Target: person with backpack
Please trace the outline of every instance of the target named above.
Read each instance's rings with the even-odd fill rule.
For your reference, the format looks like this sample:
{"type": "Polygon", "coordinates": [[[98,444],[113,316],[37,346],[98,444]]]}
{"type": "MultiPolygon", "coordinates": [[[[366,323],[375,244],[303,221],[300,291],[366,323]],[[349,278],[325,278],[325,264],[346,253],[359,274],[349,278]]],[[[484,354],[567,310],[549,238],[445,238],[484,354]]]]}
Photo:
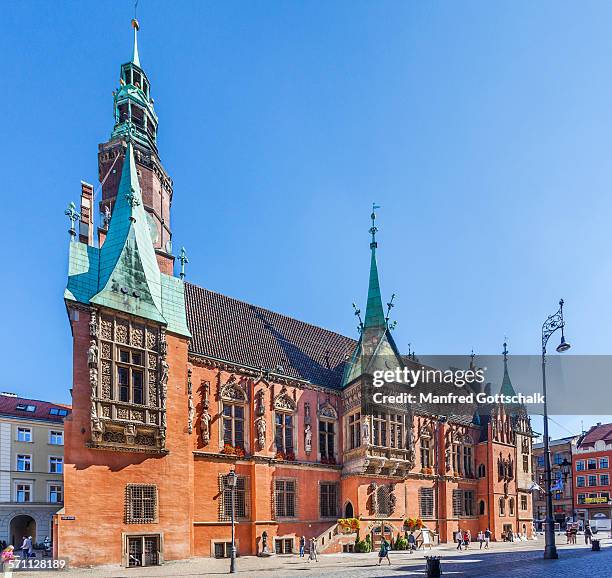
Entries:
{"type": "Polygon", "coordinates": [[[389,556],[389,551],[390,547],[389,543],[384,537],[382,538],[381,547],[379,552],[379,556],[378,565],[380,565],[383,559],[386,558],[390,566],[390,564],[391,564],[389,556]]]}

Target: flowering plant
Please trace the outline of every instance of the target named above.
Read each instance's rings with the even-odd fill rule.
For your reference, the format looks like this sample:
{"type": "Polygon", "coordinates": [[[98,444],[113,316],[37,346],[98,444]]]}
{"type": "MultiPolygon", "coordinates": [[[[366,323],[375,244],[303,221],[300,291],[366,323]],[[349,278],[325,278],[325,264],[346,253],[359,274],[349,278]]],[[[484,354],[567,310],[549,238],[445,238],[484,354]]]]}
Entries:
{"type": "Polygon", "coordinates": [[[360,526],[360,521],[356,518],[340,518],[337,522],[344,530],[348,530],[353,532],[358,530],[360,526]]]}
{"type": "Polygon", "coordinates": [[[241,458],[245,456],[245,449],[239,446],[234,446],[229,443],[225,443],[221,453],[228,455],[232,455],[241,458]]]}
{"type": "Polygon", "coordinates": [[[336,458],[333,456],[322,456],[321,461],[322,464],[335,465],[336,465],[336,458]]]}
{"type": "Polygon", "coordinates": [[[404,520],[404,526],[410,531],[422,529],[425,525],[421,518],[408,518],[404,520]]]}
{"type": "Polygon", "coordinates": [[[282,460],[290,461],[294,461],[296,458],[295,453],[292,451],[284,452],[278,449],[275,455],[275,459],[282,460]]]}

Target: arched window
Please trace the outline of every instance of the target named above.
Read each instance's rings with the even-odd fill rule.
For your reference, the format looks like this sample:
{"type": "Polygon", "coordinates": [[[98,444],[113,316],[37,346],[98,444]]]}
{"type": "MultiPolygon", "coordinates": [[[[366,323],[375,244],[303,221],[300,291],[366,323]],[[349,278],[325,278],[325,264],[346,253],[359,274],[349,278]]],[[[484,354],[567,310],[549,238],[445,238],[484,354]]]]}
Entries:
{"type": "Polygon", "coordinates": [[[481,516],[485,514],[485,504],[484,500],[481,500],[479,503],[479,515],[481,515],[481,516]]]}
{"type": "Polygon", "coordinates": [[[479,464],[478,469],[478,477],[481,478],[485,477],[486,475],[486,469],[484,464],[479,464]]]}
{"type": "Polygon", "coordinates": [[[284,457],[294,458],[296,449],[295,444],[296,412],[297,407],[295,401],[288,396],[284,391],[275,398],[274,406],[275,410],[275,444],[277,452],[283,454],[284,457]]]}
{"type": "Polygon", "coordinates": [[[515,503],[514,498],[510,498],[509,501],[509,515],[512,516],[514,515],[515,505],[515,503]]]}
{"type": "Polygon", "coordinates": [[[352,503],[348,501],[345,506],[345,518],[353,518],[354,516],[354,511],[352,503]]]}
{"type": "Polygon", "coordinates": [[[222,434],[223,447],[230,446],[234,448],[245,449],[245,431],[247,399],[246,393],[242,387],[235,382],[225,384],[221,391],[222,434]]]}
{"type": "Polygon", "coordinates": [[[500,516],[504,516],[505,514],[505,499],[502,497],[500,497],[499,500],[499,514],[500,516]]]}
{"type": "Polygon", "coordinates": [[[320,458],[322,462],[326,462],[335,463],[336,457],[336,426],[338,415],[334,407],[329,403],[320,407],[318,412],[319,418],[319,448],[320,458]]]}

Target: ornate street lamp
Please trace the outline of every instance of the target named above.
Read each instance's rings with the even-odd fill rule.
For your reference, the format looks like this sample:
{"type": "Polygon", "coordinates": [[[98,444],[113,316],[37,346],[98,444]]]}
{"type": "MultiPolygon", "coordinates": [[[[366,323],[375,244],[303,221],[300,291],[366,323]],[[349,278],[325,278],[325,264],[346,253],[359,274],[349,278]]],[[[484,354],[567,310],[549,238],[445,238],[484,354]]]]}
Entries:
{"type": "Polygon", "coordinates": [[[561,340],[555,351],[561,353],[567,351],[571,345],[565,341],[564,332],[563,308],[564,302],[561,298],[559,302],[559,310],[554,314],[547,318],[542,327],[542,378],[544,402],[544,447],[545,469],[546,511],[545,545],[544,554],[544,559],[557,559],[558,555],[555,543],[551,483],[552,474],[551,467],[551,458],[548,429],[548,418],[546,384],[546,346],[551,335],[559,329],[561,329],[561,340]]]}
{"type": "Polygon", "coordinates": [[[231,543],[230,566],[230,573],[236,573],[236,556],[235,533],[235,492],[237,480],[237,476],[234,470],[230,470],[226,478],[227,484],[231,490],[231,543]]]}

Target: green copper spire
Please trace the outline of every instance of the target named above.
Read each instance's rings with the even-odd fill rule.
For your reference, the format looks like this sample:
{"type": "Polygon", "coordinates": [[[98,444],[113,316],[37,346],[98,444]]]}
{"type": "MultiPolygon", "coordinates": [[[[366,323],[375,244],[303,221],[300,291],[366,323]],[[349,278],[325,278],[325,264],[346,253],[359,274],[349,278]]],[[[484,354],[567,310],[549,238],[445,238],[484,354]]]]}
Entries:
{"type": "Polygon", "coordinates": [[[513,387],[509,376],[507,356],[508,356],[507,344],[505,341],[503,345],[504,349],[503,351],[504,365],[504,373],[500,390],[500,394],[511,396],[515,396],[516,393],[513,387]]]}
{"type": "Polygon", "coordinates": [[[128,139],[121,178],[106,239],[100,251],[98,293],[91,299],[92,303],[110,307],[157,321],[165,322],[162,312],[162,288],[159,269],[152,241],[146,213],[143,206],[131,139],[128,139]]]}
{"type": "Polygon", "coordinates": [[[131,22],[134,32],[133,55],[131,61],[131,62],[140,68],[140,63],[138,51],[138,38],[137,36],[139,28],[139,23],[135,17],[131,22]]]}
{"type": "MultiPolygon", "coordinates": [[[[355,315],[359,317],[360,338],[352,356],[345,366],[343,378],[343,388],[365,374],[370,375],[375,371],[381,369],[390,369],[394,366],[403,367],[403,362],[390,331],[394,324],[389,324],[384,312],[380,288],[376,258],[376,252],[377,244],[375,235],[377,231],[375,210],[380,207],[374,204],[371,216],[372,225],[369,231],[372,237],[370,245],[371,255],[370,271],[365,319],[361,322],[360,311],[354,303],[355,315]]],[[[393,306],[393,297],[388,305],[389,312],[393,306]]]]}
{"type": "Polygon", "coordinates": [[[373,203],[373,207],[371,215],[372,225],[369,231],[371,234],[371,244],[370,242],[371,255],[370,272],[364,328],[383,327],[386,325],[384,312],[381,295],[376,258],[376,254],[377,244],[375,235],[378,230],[375,224],[376,218],[375,210],[380,207],[373,203]]]}

